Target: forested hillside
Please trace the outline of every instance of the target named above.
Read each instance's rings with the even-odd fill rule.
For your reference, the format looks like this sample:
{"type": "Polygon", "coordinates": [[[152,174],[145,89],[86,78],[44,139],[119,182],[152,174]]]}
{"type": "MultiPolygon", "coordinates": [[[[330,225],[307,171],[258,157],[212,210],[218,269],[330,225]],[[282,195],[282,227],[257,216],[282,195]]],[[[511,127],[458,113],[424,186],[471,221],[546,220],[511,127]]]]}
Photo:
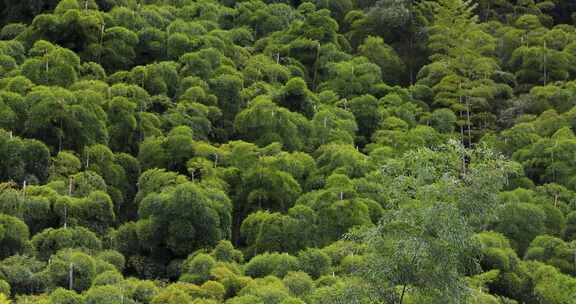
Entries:
{"type": "Polygon", "coordinates": [[[559,0],[60,0],[1,0],[0,11],[0,304],[451,304],[576,304],[576,2],[559,0]]]}

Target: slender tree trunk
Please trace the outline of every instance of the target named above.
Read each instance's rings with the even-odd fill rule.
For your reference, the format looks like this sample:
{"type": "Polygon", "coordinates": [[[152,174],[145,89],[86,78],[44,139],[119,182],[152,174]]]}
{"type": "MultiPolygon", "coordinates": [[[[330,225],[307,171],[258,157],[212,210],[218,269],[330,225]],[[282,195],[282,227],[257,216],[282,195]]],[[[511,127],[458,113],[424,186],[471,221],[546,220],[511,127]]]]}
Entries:
{"type": "Polygon", "coordinates": [[[471,127],[470,112],[470,105],[469,101],[470,97],[468,95],[466,98],[466,106],[467,124],[468,142],[468,147],[471,147],[472,145],[471,127]]]}
{"type": "Polygon", "coordinates": [[[402,304],[403,302],[404,296],[406,291],[407,285],[405,285],[407,284],[403,285],[402,292],[399,300],[399,304],[402,304]]]}

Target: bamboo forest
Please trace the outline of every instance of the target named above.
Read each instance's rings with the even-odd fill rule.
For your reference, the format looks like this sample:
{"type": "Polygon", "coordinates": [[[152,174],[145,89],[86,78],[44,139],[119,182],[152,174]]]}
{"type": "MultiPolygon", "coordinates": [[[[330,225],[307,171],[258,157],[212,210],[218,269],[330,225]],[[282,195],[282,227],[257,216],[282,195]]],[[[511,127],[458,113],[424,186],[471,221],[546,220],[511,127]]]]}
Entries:
{"type": "Polygon", "coordinates": [[[0,0],[0,304],[576,304],[576,0],[0,0]]]}

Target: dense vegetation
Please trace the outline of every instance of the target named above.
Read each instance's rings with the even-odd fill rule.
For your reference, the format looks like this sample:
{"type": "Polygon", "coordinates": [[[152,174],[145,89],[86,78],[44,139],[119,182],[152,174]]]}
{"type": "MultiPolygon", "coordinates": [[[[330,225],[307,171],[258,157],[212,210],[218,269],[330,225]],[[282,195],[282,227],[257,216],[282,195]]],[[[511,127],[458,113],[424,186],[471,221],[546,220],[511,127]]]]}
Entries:
{"type": "Polygon", "coordinates": [[[337,304],[497,303],[576,304],[576,80],[576,5],[574,1],[552,0],[244,0],[1,0],[0,13],[0,304],[187,304],[337,304]]]}

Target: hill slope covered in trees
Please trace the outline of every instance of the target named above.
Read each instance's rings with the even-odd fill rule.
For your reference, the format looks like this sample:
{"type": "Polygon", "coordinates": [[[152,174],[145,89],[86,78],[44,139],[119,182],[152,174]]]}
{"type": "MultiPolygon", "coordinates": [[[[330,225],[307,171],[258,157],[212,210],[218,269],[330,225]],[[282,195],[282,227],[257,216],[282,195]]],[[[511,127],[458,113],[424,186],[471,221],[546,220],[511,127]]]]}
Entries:
{"type": "Polygon", "coordinates": [[[503,304],[576,304],[576,3],[562,0],[309,0],[1,0],[0,5],[0,304],[303,304],[431,304],[442,303],[503,304]]]}

